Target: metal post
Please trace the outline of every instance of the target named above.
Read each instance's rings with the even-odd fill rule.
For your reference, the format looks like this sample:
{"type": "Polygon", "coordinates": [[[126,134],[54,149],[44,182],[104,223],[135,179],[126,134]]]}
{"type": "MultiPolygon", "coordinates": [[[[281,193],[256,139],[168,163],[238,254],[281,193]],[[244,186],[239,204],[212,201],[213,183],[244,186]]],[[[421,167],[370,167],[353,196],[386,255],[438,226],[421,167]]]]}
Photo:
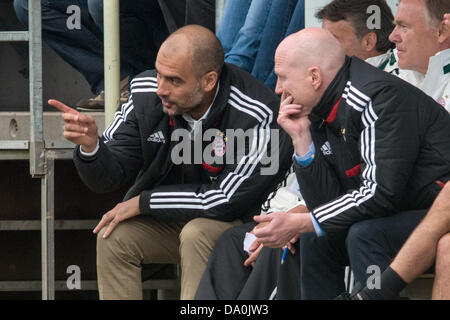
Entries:
{"type": "Polygon", "coordinates": [[[223,13],[225,2],[225,0],[216,0],[215,5],[215,10],[216,32],[218,31],[220,25],[222,13],[223,13]]]}
{"type": "Polygon", "coordinates": [[[115,112],[120,102],[120,91],[119,87],[120,79],[120,51],[119,6],[120,0],[109,0],[103,2],[104,6],[104,56],[105,100],[105,128],[107,128],[113,120],[115,112]]]}
{"type": "Polygon", "coordinates": [[[40,176],[44,174],[44,160],[42,156],[44,147],[43,134],[43,113],[42,80],[42,45],[41,22],[41,0],[28,0],[29,40],[29,57],[30,73],[29,77],[30,89],[30,174],[33,176],[40,176]]]}
{"type": "Polygon", "coordinates": [[[42,286],[42,300],[55,300],[55,264],[54,241],[54,172],[54,159],[50,154],[46,154],[46,173],[41,180],[41,236],[42,286]]]}

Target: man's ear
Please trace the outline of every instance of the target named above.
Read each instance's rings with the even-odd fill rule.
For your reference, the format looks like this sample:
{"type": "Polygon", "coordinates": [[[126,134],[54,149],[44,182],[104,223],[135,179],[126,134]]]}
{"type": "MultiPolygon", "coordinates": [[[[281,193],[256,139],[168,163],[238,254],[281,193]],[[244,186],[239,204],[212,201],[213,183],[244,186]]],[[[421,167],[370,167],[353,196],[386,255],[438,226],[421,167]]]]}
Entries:
{"type": "Polygon", "coordinates": [[[376,49],[377,41],[377,36],[375,32],[369,32],[362,38],[361,42],[365,51],[368,52],[369,52],[376,49]]]}
{"type": "Polygon", "coordinates": [[[450,25],[448,24],[447,24],[444,20],[440,22],[438,32],[438,42],[441,44],[448,43],[450,46],[450,25]]]}
{"type": "Polygon", "coordinates": [[[312,88],[313,86],[314,90],[318,90],[321,86],[323,82],[323,76],[322,72],[320,68],[316,66],[312,66],[314,67],[310,67],[308,71],[309,73],[309,77],[311,82],[312,88]]]}
{"type": "Polygon", "coordinates": [[[212,91],[217,83],[218,79],[218,73],[215,71],[211,71],[202,76],[202,85],[203,91],[208,91],[206,92],[212,91]]]}

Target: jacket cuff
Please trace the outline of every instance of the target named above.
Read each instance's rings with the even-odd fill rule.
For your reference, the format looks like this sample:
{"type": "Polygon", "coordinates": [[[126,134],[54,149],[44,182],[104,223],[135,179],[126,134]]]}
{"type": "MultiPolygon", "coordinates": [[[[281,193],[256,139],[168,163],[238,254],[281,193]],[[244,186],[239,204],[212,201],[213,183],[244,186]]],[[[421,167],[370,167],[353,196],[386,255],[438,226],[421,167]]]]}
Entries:
{"type": "Polygon", "coordinates": [[[312,157],[312,159],[308,162],[306,166],[301,165],[296,159],[294,154],[293,158],[293,162],[294,170],[295,172],[299,172],[303,171],[306,172],[310,171],[311,166],[312,168],[311,164],[315,162],[317,158],[316,156],[312,157]]]}
{"type": "Polygon", "coordinates": [[[139,206],[140,214],[143,215],[149,215],[151,214],[150,205],[151,192],[149,191],[142,191],[140,195],[139,202],[139,206]]]}
{"type": "Polygon", "coordinates": [[[95,155],[99,149],[99,139],[97,139],[97,143],[95,149],[91,152],[84,152],[81,147],[81,145],[79,149],[81,156],[83,156],[85,158],[90,158],[94,156],[95,156],[95,155]]]}
{"type": "Polygon", "coordinates": [[[305,155],[299,156],[297,155],[295,151],[294,152],[294,160],[302,167],[307,167],[313,160],[315,156],[316,151],[315,147],[314,142],[312,142],[309,148],[309,150],[305,155]]]}
{"type": "Polygon", "coordinates": [[[99,159],[100,149],[104,148],[104,143],[99,138],[97,141],[97,146],[93,153],[86,153],[81,150],[81,146],[77,145],[74,151],[75,156],[80,160],[85,163],[89,163],[95,161],[98,157],[99,159]]]}
{"type": "Polygon", "coordinates": [[[311,210],[310,215],[311,219],[317,236],[320,237],[325,235],[325,233],[322,228],[321,228],[319,223],[317,221],[312,211],[311,210]]]}

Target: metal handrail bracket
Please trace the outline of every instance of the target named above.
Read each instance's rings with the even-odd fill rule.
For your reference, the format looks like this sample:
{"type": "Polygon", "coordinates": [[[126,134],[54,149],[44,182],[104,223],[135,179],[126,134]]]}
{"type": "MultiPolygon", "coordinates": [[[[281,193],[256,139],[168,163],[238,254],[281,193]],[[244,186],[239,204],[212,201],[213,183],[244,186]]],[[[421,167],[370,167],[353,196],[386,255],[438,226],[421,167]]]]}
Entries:
{"type": "Polygon", "coordinates": [[[1,31],[0,34],[0,42],[22,41],[25,42],[29,41],[29,32],[27,31],[1,31]]]}

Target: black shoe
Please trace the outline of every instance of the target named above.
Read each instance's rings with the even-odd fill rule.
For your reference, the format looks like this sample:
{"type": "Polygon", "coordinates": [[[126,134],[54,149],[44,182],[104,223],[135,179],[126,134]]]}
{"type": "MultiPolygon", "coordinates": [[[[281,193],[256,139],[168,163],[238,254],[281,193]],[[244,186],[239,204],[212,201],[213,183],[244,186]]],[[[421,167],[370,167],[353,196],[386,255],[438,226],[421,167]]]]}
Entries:
{"type": "Polygon", "coordinates": [[[360,294],[363,288],[359,282],[356,282],[353,288],[352,293],[346,292],[344,292],[334,299],[335,300],[363,300],[360,294]]]}

